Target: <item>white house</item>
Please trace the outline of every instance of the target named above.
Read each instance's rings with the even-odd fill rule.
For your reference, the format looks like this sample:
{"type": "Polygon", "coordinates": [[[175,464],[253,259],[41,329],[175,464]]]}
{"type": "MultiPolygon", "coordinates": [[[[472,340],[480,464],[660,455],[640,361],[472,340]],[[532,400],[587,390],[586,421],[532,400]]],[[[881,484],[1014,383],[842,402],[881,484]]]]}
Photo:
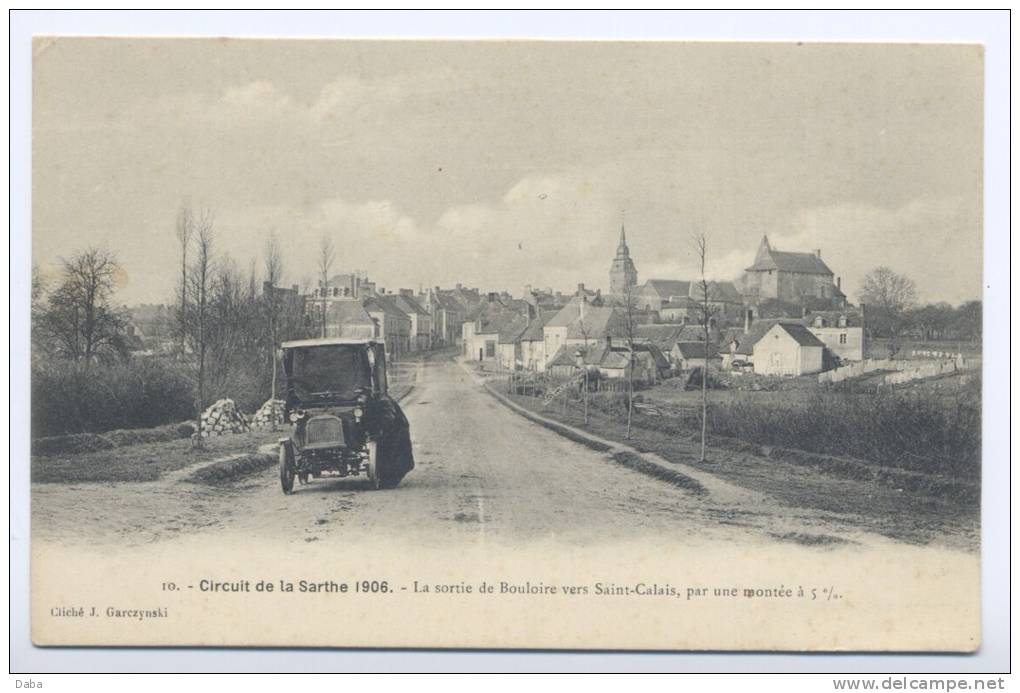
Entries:
{"type": "Polygon", "coordinates": [[[803,321],[810,332],[823,342],[829,351],[843,361],[860,361],[864,359],[865,343],[863,310],[849,307],[838,311],[815,311],[806,315],[803,321]]]}
{"type": "Polygon", "coordinates": [[[753,358],[754,372],[767,375],[785,375],[796,376],[821,372],[823,365],[823,357],[824,343],[812,334],[807,328],[800,324],[780,322],[772,326],[753,346],[753,358]]]}

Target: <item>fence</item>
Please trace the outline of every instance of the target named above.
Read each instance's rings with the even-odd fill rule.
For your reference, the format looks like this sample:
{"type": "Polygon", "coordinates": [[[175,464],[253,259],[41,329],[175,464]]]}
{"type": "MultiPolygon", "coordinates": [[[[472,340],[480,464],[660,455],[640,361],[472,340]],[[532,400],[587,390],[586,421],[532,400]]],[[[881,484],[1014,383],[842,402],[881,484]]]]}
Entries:
{"type": "Polygon", "coordinates": [[[971,367],[968,361],[958,354],[955,358],[936,361],[921,361],[882,359],[868,359],[817,374],[819,383],[838,383],[851,378],[859,377],[868,373],[879,371],[895,371],[885,375],[881,380],[881,384],[898,384],[918,379],[942,375],[971,367]]]}

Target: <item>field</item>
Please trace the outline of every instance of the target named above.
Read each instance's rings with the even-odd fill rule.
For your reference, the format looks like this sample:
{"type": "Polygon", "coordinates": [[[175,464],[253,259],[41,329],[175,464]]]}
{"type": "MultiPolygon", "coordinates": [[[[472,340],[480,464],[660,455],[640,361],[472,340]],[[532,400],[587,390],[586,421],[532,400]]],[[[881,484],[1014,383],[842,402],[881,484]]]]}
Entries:
{"type": "MultiPolygon", "coordinates": [[[[773,391],[735,390],[713,390],[709,391],[708,433],[750,442],[854,459],[926,474],[941,475],[974,483],[980,479],[980,376],[970,373],[875,390],[853,381],[836,387],[797,387],[773,391]]],[[[693,409],[700,407],[701,391],[682,391],[668,382],[640,393],[641,400],[693,409]]],[[[674,431],[670,420],[659,423],[674,431]]]]}

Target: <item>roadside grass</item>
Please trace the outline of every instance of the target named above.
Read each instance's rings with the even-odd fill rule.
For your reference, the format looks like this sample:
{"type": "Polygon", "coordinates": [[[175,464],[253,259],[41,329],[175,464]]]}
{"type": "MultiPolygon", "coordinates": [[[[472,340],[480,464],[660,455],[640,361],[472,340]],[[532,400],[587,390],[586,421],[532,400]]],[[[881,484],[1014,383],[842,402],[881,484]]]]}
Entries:
{"type": "Polygon", "coordinates": [[[183,479],[188,482],[209,484],[213,485],[232,482],[263,470],[277,464],[278,459],[277,455],[263,452],[254,452],[234,456],[200,467],[183,479]]]}
{"type": "Polygon", "coordinates": [[[187,421],[177,424],[169,424],[153,428],[131,429],[121,429],[100,433],[85,433],[61,435],[36,439],[31,442],[32,455],[43,456],[66,454],[79,454],[111,449],[117,447],[147,443],[162,442],[190,437],[196,429],[193,422],[187,421]]]}
{"type": "Polygon", "coordinates": [[[62,454],[49,456],[33,456],[31,460],[31,482],[36,483],[153,482],[163,475],[198,463],[213,462],[228,455],[255,452],[260,445],[273,441],[285,435],[283,427],[279,431],[264,430],[207,438],[202,449],[193,448],[190,438],[138,444],[91,452],[62,454]]]}
{"type": "Polygon", "coordinates": [[[673,470],[664,469],[657,465],[650,463],[639,455],[626,451],[621,451],[613,454],[613,461],[646,474],[653,476],[673,485],[691,492],[698,496],[707,496],[708,492],[701,483],[689,476],[673,470]]]}
{"type": "MultiPolygon", "coordinates": [[[[906,470],[972,485],[979,483],[981,454],[981,377],[968,377],[962,382],[923,383],[866,393],[836,389],[789,390],[768,392],[716,390],[709,393],[708,430],[712,439],[727,438],[765,446],[852,460],[845,471],[865,477],[870,473],[867,466],[906,470]]],[[[635,418],[638,425],[679,435],[693,435],[700,427],[700,392],[683,392],[663,385],[638,393],[637,397],[649,403],[684,404],[693,415],[687,420],[671,416],[651,417],[638,413],[635,418]]],[[[626,417],[626,395],[593,395],[590,406],[620,418],[626,417]]]]}
{"type": "Polygon", "coordinates": [[[565,411],[560,400],[543,409],[541,398],[506,394],[510,400],[539,415],[591,432],[603,438],[628,445],[641,452],[653,452],[666,460],[697,467],[738,486],[762,492],[792,509],[807,508],[833,514],[833,521],[916,544],[951,541],[969,550],[978,547],[980,532],[979,501],[980,489],[977,485],[901,470],[891,470],[862,461],[824,456],[709,435],[706,462],[699,462],[699,437],[691,430],[664,430],[659,420],[635,414],[631,439],[626,438],[626,420],[590,406],[590,423],[585,427],[582,403],[571,401],[565,411]]]}

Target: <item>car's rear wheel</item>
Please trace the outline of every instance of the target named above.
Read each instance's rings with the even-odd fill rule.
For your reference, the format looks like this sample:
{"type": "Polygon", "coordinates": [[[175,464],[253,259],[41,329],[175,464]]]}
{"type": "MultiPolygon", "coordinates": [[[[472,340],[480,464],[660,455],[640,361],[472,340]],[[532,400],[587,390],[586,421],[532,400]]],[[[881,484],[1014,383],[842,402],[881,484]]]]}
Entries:
{"type": "Polygon", "coordinates": [[[281,487],[285,494],[290,494],[293,490],[295,474],[295,465],[293,452],[289,445],[284,444],[280,446],[279,458],[281,487]]]}

